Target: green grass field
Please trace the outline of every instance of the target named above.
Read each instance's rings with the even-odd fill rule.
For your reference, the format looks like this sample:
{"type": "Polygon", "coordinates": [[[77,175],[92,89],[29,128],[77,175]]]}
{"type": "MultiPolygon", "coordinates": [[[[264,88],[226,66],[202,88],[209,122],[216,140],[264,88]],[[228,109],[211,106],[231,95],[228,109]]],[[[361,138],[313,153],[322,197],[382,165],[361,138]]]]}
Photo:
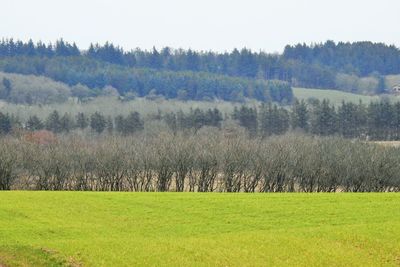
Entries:
{"type": "Polygon", "coordinates": [[[57,266],[61,265],[84,266],[297,266],[400,266],[400,194],[242,194],[140,193],[23,192],[0,192],[0,266],[57,266]]]}

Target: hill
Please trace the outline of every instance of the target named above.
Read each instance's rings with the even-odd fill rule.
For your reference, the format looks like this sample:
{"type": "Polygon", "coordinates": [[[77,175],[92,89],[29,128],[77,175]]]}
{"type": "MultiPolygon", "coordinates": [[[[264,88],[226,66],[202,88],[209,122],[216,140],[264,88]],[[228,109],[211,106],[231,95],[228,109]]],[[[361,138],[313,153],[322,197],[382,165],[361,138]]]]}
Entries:
{"type": "Polygon", "coordinates": [[[41,192],[0,192],[0,265],[11,266],[132,266],[295,266],[397,266],[399,262],[398,253],[400,249],[400,214],[392,208],[400,205],[400,196],[396,194],[283,194],[265,195],[261,194],[235,195],[230,194],[156,193],[137,194],[124,193],[41,192]]]}

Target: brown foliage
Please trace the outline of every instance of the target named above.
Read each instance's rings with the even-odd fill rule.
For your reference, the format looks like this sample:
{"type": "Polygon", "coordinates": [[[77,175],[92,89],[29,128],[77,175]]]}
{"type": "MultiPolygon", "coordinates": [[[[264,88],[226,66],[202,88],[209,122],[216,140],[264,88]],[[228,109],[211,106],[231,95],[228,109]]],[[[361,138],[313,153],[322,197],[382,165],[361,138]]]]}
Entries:
{"type": "Polygon", "coordinates": [[[54,133],[50,132],[52,131],[42,130],[38,130],[40,131],[29,132],[24,135],[24,140],[30,143],[32,143],[42,145],[46,145],[53,144],[57,143],[57,138],[54,133]]]}

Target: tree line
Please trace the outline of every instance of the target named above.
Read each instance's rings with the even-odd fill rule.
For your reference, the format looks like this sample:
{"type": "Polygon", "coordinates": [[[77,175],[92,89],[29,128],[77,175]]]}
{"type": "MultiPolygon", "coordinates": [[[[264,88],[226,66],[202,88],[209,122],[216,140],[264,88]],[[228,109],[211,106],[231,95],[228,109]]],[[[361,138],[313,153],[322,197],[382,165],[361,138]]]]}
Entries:
{"type": "Polygon", "coordinates": [[[90,129],[95,133],[101,133],[129,135],[141,132],[146,124],[150,124],[155,121],[161,122],[173,133],[190,131],[195,132],[205,127],[213,127],[220,130],[229,127],[230,121],[245,129],[252,138],[261,137],[265,138],[274,135],[283,135],[289,132],[300,132],[312,135],[323,136],[340,136],[346,138],[368,140],[400,140],[400,102],[393,103],[383,100],[367,104],[361,103],[343,102],[338,106],[331,105],[328,100],[324,100],[296,101],[289,107],[269,103],[258,106],[245,105],[236,106],[231,114],[227,113],[223,114],[218,108],[205,110],[197,108],[184,112],[182,110],[177,112],[158,111],[158,113],[148,115],[144,117],[136,111],[126,115],[106,116],[99,111],[92,114],[79,113],[74,117],[68,113],[62,114],[55,110],[44,119],[32,115],[25,121],[20,121],[17,116],[0,113],[0,134],[10,134],[13,130],[24,129],[30,131],[35,131],[45,129],[54,133],[67,133],[76,129],[90,129]]]}
{"type": "MultiPolygon", "coordinates": [[[[94,133],[100,134],[102,133],[127,135],[131,135],[140,132],[144,129],[145,119],[137,112],[131,112],[127,115],[118,115],[114,117],[104,115],[100,112],[96,112],[92,114],[87,114],[80,112],[74,117],[68,113],[60,114],[56,109],[43,120],[36,115],[32,115],[24,122],[14,115],[4,114],[0,112],[0,135],[11,135],[13,131],[18,133],[20,129],[32,132],[43,130],[51,131],[56,134],[63,133],[68,133],[74,130],[82,130],[89,129],[94,133]]],[[[146,120],[147,122],[154,121],[163,121],[171,131],[175,133],[179,131],[192,130],[196,131],[203,127],[210,127],[221,128],[223,119],[223,115],[217,108],[205,110],[197,108],[186,112],[180,111],[176,113],[172,112],[159,113],[149,116],[146,120]]]]}
{"type": "Polygon", "coordinates": [[[200,131],[194,135],[173,135],[162,131],[155,136],[113,137],[98,138],[60,137],[50,144],[35,143],[23,138],[0,138],[0,190],[20,189],[37,190],[134,191],[246,192],[383,192],[400,190],[400,149],[362,142],[330,137],[320,137],[316,138],[298,135],[289,135],[264,139],[250,139],[242,135],[228,136],[219,132],[200,131]]]}
{"type": "Polygon", "coordinates": [[[387,100],[378,101],[367,104],[360,102],[357,104],[350,102],[343,102],[338,107],[332,106],[328,100],[312,100],[308,102],[296,100],[290,109],[270,104],[264,104],[259,108],[243,106],[240,109],[236,108],[233,117],[254,136],[258,135],[267,136],[284,134],[290,130],[321,136],[329,136],[336,135],[348,138],[355,138],[371,140],[400,140],[400,102],[391,103],[387,100]]]}
{"type": "Polygon", "coordinates": [[[315,64],[327,66],[335,70],[343,73],[354,74],[361,76],[365,76],[375,72],[386,75],[391,74],[396,74],[400,73],[400,49],[392,45],[387,45],[383,43],[373,43],[368,41],[351,43],[347,42],[342,42],[336,43],[332,41],[327,41],[323,43],[311,45],[301,44],[290,46],[286,46],[283,54],[283,58],[296,60],[310,64],[315,64]]]}
{"type": "MultiPolygon", "coordinates": [[[[167,47],[161,49],[125,51],[120,47],[108,42],[103,45],[93,44],[85,51],[80,51],[74,43],[70,44],[61,39],[54,44],[45,44],[41,42],[34,44],[31,40],[27,42],[17,41],[10,39],[5,39],[0,42],[0,58],[15,57],[26,57],[35,58],[36,64],[46,69],[41,62],[44,58],[65,57],[73,58],[78,64],[82,62],[84,58],[118,65],[130,68],[149,68],[157,70],[202,72],[224,75],[270,80],[284,80],[295,86],[326,88],[335,88],[342,90],[341,86],[345,80],[340,75],[345,74],[359,78],[367,76],[380,80],[384,75],[400,73],[400,52],[397,47],[380,43],[364,42],[347,43],[328,41],[324,43],[311,45],[299,44],[292,46],[286,46],[283,54],[269,54],[261,51],[255,52],[245,48],[232,50],[231,52],[217,53],[210,51],[198,51],[178,49],[174,49],[167,47]]],[[[378,84],[373,90],[377,93],[383,93],[386,87],[378,84]]],[[[67,84],[76,83],[72,78],[67,84]]],[[[19,61],[12,64],[25,64],[19,61]]]]}

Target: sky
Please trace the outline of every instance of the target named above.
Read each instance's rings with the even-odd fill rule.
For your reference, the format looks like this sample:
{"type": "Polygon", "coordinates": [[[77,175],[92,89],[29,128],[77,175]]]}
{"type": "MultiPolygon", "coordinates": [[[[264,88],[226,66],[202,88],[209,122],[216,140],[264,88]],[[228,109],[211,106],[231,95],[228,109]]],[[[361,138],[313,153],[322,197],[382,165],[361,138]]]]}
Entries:
{"type": "Polygon", "coordinates": [[[0,15],[0,38],[9,38],[49,42],[53,42],[60,38],[70,42],[76,42],[80,48],[85,49],[92,43],[102,43],[110,41],[128,50],[139,47],[144,49],[168,47],[201,50],[210,50],[222,52],[245,47],[257,51],[282,52],[286,44],[305,43],[309,44],[323,42],[327,40],[342,41],[368,41],[382,42],[400,47],[400,0],[394,0],[235,0],[105,0],[0,0],[2,8],[0,15]]]}

